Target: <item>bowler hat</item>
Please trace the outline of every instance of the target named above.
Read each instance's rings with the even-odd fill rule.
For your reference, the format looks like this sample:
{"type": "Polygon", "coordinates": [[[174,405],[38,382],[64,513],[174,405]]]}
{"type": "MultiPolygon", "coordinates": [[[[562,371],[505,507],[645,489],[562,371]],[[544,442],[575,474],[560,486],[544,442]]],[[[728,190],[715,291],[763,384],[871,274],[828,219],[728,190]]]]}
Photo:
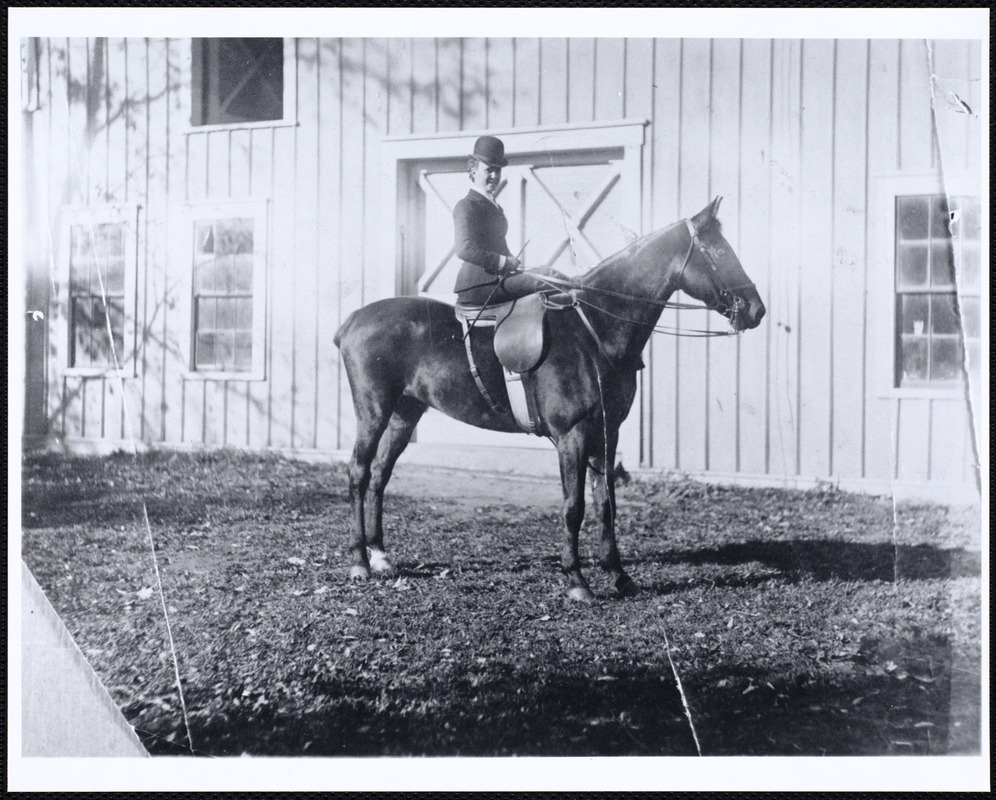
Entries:
{"type": "Polygon", "coordinates": [[[472,157],[490,167],[503,167],[507,166],[508,162],[504,154],[504,146],[502,141],[496,137],[490,136],[481,136],[475,143],[474,149],[472,157]]]}

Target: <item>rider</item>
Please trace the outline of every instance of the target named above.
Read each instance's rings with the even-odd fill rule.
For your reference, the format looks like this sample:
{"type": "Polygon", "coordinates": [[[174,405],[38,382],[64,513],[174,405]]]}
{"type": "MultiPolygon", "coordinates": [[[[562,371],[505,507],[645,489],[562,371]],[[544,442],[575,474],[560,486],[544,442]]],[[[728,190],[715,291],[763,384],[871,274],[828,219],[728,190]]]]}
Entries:
{"type": "Polygon", "coordinates": [[[494,194],[500,183],[502,168],[508,165],[503,142],[495,136],[478,137],[467,164],[471,186],[467,195],[458,202],[453,212],[455,231],[455,253],[463,262],[457,277],[454,291],[458,294],[458,303],[470,305],[491,305],[507,302],[549,287],[529,273],[554,274],[551,270],[533,270],[524,273],[520,260],[511,254],[506,242],[508,224],[503,211],[494,198],[494,194]]]}

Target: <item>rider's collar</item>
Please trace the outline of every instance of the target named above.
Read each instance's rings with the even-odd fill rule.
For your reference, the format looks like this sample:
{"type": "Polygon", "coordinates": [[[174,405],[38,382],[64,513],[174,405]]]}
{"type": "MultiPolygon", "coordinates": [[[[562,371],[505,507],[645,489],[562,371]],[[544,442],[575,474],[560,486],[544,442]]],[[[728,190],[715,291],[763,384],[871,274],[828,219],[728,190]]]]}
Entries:
{"type": "Polygon", "coordinates": [[[495,198],[489,193],[485,192],[480,189],[475,185],[471,184],[470,189],[485,198],[493,205],[500,208],[495,198]]]}

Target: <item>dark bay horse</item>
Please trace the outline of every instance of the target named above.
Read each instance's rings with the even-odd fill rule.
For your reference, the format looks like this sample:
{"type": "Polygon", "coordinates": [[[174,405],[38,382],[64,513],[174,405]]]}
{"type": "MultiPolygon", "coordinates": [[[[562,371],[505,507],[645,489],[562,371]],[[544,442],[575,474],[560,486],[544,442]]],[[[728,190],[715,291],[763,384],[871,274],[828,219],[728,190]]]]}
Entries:
{"type": "MultiPolygon", "coordinates": [[[[584,306],[591,331],[579,314],[561,312],[550,326],[547,356],[533,372],[539,416],[558,453],[563,493],[564,536],[560,564],[568,580],[568,597],[589,603],[594,597],[581,570],[577,539],[583,518],[586,475],[591,468],[593,502],[601,524],[600,563],[621,596],[637,593],[637,586],[624,571],[615,541],[613,461],[620,427],[634,400],[641,354],[670,296],[679,289],[727,318],[735,332],[757,327],[765,312],[764,304],[721,231],[716,213],[721,197],[694,216],[641,238],[574,281],[573,295],[584,306]]],[[[425,297],[398,297],[374,302],[351,314],[336,335],[351,389],[357,422],[356,438],[348,472],[352,508],[351,577],[360,580],[393,568],[385,555],[382,521],[383,494],[393,468],[428,406],[474,426],[501,432],[522,432],[510,415],[495,412],[476,387],[469,369],[460,326],[451,306],[425,297]],[[367,517],[366,498],[372,490],[372,517],[367,517]]]]}

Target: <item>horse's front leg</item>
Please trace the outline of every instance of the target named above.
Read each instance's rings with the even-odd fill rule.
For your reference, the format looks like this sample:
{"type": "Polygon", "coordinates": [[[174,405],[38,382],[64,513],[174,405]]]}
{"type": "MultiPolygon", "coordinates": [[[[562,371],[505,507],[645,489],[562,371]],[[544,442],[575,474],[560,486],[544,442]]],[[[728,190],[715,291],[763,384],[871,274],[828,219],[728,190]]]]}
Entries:
{"type": "Polygon", "coordinates": [[[612,435],[607,460],[604,454],[591,459],[591,477],[593,501],[598,514],[601,528],[600,565],[609,575],[618,594],[623,597],[636,595],[640,589],[623,569],[617,546],[615,532],[615,513],[616,509],[614,468],[612,466],[615,454],[616,435],[612,435]]]}
{"type": "Polygon", "coordinates": [[[581,571],[579,553],[579,534],[584,514],[584,494],[586,470],[585,437],[580,428],[575,428],[557,442],[563,493],[563,513],[565,532],[561,553],[561,567],[569,582],[568,595],[569,599],[590,603],[595,597],[581,571]]]}

